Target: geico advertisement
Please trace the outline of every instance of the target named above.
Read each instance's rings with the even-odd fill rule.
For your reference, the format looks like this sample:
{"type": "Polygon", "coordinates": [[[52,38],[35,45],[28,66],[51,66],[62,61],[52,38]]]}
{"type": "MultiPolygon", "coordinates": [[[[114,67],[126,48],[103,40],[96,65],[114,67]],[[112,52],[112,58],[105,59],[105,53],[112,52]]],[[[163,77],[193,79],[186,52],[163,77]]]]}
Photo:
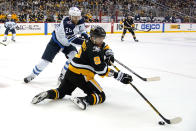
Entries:
{"type": "MultiPolygon", "coordinates": [[[[162,26],[164,26],[160,23],[135,23],[135,29],[142,30],[147,30],[151,29],[153,31],[162,31],[162,26]]],[[[114,26],[114,32],[118,32],[123,31],[123,26],[119,23],[115,23],[114,26]]]]}

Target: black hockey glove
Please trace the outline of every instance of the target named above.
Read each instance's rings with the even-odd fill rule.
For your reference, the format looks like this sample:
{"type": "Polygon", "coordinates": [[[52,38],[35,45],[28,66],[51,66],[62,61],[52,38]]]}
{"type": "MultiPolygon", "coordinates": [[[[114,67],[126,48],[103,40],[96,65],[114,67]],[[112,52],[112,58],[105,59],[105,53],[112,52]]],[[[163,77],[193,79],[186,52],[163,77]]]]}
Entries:
{"type": "Polygon", "coordinates": [[[110,49],[108,50],[106,50],[105,54],[106,58],[105,61],[110,67],[112,62],[113,64],[114,62],[114,54],[112,50],[110,49]]]}
{"type": "Polygon", "coordinates": [[[88,34],[85,32],[84,31],[81,35],[81,37],[87,40],[89,39],[88,34]]]}
{"type": "Polygon", "coordinates": [[[124,84],[128,84],[133,81],[132,77],[129,75],[125,73],[119,72],[115,72],[114,74],[114,78],[118,80],[124,84]]]}

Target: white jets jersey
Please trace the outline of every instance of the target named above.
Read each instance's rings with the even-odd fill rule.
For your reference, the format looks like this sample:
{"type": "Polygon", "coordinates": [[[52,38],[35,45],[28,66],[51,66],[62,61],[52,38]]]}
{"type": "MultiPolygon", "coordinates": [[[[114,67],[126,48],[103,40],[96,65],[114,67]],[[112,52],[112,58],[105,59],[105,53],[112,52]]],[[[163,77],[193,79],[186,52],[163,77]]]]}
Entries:
{"type": "Polygon", "coordinates": [[[4,26],[7,30],[7,28],[11,29],[15,29],[16,25],[16,22],[13,20],[12,19],[10,20],[7,19],[4,24],[4,26]]]}
{"type": "Polygon", "coordinates": [[[82,45],[81,40],[78,40],[77,35],[77,34],[81,34],[85,32],[86,32],[86,28],[84,23],[84,19],[83,18],[80,20],[79,21],[75,26],[74,22],[73,24],[70,18],[69,17],[65,17],[61,22],[59,26],[54,29],[56,30],[52,33],[54,41],[57,41],[60,46],[69,46],[71,43],[72,42],[75,44],[82,45]]]}

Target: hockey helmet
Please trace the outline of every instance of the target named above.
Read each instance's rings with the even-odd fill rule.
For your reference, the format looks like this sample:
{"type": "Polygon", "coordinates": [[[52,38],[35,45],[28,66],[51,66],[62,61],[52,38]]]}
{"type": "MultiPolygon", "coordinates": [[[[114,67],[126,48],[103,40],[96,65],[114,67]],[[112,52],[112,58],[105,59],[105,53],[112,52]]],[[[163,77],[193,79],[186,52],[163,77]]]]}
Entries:
{"type": "Polygon", "coordinates": [[[93,37],[104,37],[105,39],[106,34],[105,30],[100,26],[93,26],[90,31],[90,36],[93,37]]]}
{"type": "Polygon", "coordinates": [[[76,7],[71,7],[69,10],[69,15],[72,16],[81,16],[81,11],[76,7]]]}

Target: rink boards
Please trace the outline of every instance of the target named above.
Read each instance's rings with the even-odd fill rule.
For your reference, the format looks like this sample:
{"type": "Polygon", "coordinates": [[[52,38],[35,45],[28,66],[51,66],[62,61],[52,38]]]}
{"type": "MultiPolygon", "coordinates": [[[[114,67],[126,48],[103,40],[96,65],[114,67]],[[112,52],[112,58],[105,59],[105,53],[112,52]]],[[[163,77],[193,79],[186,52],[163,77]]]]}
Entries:
{"type": "MultiPolygon", "coordinates": [[[[196,32],[196,23],[135,23],[135,29],[136,27],[140,31],[136,31],[136,33],[159,33],[186,32],[196,32]],[[148,30],[150,29],[150,31],[148,32],[143,32],[148,30]],[[145,30],[143,31],[140,30],[145,30]]],[[[16,31],[17,35],[50,35],[57,25],[58,27],[59,25],[59,23],[17,23],[16,31]]],[[[107,33],[122,33],[123,28],[120,25],[120,23],[86,23],[87,32],[89,32],[91,27],[97,25],[101,26],[105,29],[107,33]]],[[[1,36],[4,34],[5,30],[4,24],[2,22],[0,25],[0,34],[1,36]]]]}

